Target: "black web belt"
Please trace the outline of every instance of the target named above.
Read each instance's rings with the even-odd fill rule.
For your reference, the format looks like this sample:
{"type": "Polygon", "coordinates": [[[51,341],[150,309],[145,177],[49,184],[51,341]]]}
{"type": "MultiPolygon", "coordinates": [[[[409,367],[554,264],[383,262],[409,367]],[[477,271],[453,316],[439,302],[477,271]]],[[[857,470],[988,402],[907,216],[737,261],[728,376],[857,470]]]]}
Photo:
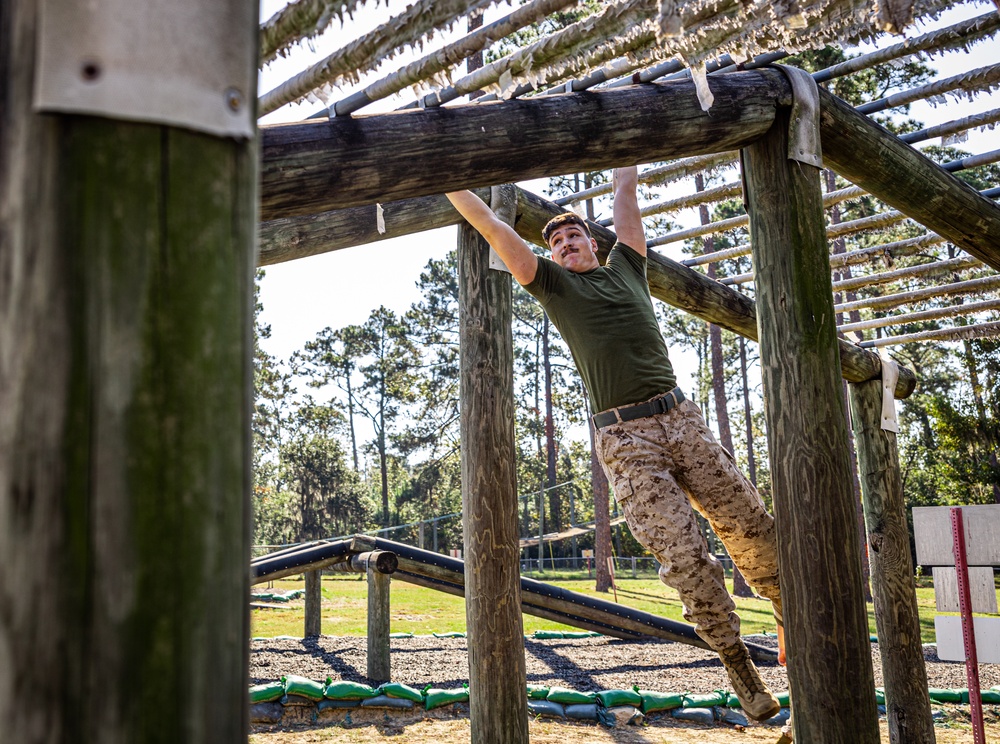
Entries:
{"type": "Polygon", "coordinates": [[[662,396],[643,403],[615,408],[604,411],[593,416],[593,420],[596,428],[600,429],[619,422],[625,422],[667,412],[685,400],[683,393],[678,386],[662,396]]]}

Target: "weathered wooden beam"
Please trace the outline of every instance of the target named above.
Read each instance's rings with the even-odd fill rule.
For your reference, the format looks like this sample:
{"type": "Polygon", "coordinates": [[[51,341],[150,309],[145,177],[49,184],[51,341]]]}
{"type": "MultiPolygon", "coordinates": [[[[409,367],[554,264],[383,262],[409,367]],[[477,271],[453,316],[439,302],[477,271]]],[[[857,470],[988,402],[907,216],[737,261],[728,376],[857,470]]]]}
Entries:
{"type": "MultiPolygon", "coordinates": [[[[345,248],[373,243],[458,224],[462,219],[443,195],[435,195],[328,211],[315,214],[276,219],[260,223],[258,265],[264,266],[320,254],[345,248]],[[380,232],[378,208],[382,210],[382,228],[380,232]]],[[[490,187],[474,190],[478,196],[489,203],[490,187]]]]}
{"type": "Polygon", "coordinates": [[[584,165],[591,170],[736,149],[761,135],[770,126],[777,101],[786,100],[790,89],[780,73],[768,69],[712,77],[710,82],[715,101],[709,113],[701,109],[692,81],[654,83],[626,88],[354,117],[262,128],[261,218],[266,220],[524,180],[565,172],[576,172],[584,165]]]}
{"type": "Polygon", "coordinates": [[[877,379],[849,385],[849,398],[857,452],[865,521],[868,538],[874,605],[885,691],[890,740],[892,744],[933,744],[935,738],[921,638],[906,510],[895,433],[882,429],[882,381],[877,379]]]}
{"type": "MultiPolygon", "coordinates": [[[[251,303],[256,217],[257,156],[254,141],[213,136],[167,125],[34,110],[32,89],[38,80],[41,5],[37,0],[0,2],[0,428],[0,719],[8,742],[241,742],[247,740],[250,524],[251,303]]],[[[255,13],[238,10],[245,2],[225,2],[232,24],[219,44],[255,38],[255,13]]],[[[127,61],[110,53],[97,70],[120,70],[127,61]]],[[[190,6],[192,27],[201,22],[197,5],[190,6]]],[[[95,39],[95,53],[107,50],[95,39]]]]}
{"type": "Polygon", "coordinates": [[[756,280],[761,367],[768,434],[788,661],[788,679],[796,710],[793,723],[795,741],[879,743],[877,710],[870,691],[874,682],[861,572],[860,553],[831,285],[819,168],[788,160],[788,110],[781,109],[770,132],[742,151],[756,280]]]}
{"type": "MultiPolygon", "coordinates": [[[[459,280],[461,469],[470,696],[471,739],[478,744],[528,744],[527,704],[524,692],[526,681],[522,619],[520,609],[519,538],[514,415],[512,316],[512,278],[506,273],[489,269],[489,244],[472,228],[464,223],[459,231],[458,260],[459,280]]],[[[513,189],[506,190],[501,217],[512,223],[517,205],[513,189]]]]}
{"type": "Polygon", "coordinates": [[[825,90],[820,89],[821,107],[821,136],[824,164],[878,198],[982,260],[995,269],[1000,270],[1000,205],[985,197],[868,118],[825,90]]]}

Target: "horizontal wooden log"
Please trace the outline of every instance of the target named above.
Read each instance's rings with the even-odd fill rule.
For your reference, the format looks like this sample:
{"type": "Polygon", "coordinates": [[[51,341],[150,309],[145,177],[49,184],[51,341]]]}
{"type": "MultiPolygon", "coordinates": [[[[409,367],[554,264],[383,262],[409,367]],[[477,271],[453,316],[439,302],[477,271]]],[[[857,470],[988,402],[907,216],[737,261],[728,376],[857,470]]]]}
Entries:
{"type": "MultiPolygon", "coordinates": [[[[461,217],[443,195],[436,195],[324,212],[315,214],[271,220],[261,223],[259,229],[260,250],[258,264],[263,266],[311,256],[349,247],[368,244],[461,223],[461,217]],[[378,221],[378,208],[382,209],[383,228],[380,232],[378,221]]],[[[488,202],[490,197],[490,188],[481,188],[474,192],[488,202]]]]}
{"type": "Polygon", "coordinates": [[[789,101],[789,87],[782,74],[772,70],[756,70],[713,77],[710,84],[715,101],[709,113],[702,110],[692,81],[655,83],[625,88],[448,107],[262,127],[261,218],[267,220],[530,179],[587,168],[591,170],[734,150],[754,140],[770,127],[777,103],[789,101]]]}
{"type": "Polygon", "coordinates": [[[889,132],[825,90],[820,89],[821,107],[820,125],[824,164],[878,198],[982,260],[995,269],[1000,270],[1000,205],[983,196],[913,148],[901,142],[889,132]]]}

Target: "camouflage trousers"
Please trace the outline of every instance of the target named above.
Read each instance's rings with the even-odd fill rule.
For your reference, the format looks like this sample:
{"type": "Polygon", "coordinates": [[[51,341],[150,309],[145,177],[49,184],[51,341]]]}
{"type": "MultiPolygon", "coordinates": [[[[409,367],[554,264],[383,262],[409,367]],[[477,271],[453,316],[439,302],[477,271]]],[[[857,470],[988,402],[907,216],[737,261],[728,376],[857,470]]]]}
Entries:
{"type": "Polygon", "coordinates": [[[764,597],[780,602],[774,522],[753,485],[738,468],[731,454],[718,443],[696,405],[687,399],[666,413],[607,426],[596,433],[597,451],[615,496],[636,539],[655,555],[661,566],[658,573],[665,584],[677,590],[684,606],[684,616],[713,650],[719,651],[734,644],[739,637],[740,623],[733,601],[725,585],[722,565],[710,552],[696,520],[695,510],[706,518],[751,587],[764,597]]]}

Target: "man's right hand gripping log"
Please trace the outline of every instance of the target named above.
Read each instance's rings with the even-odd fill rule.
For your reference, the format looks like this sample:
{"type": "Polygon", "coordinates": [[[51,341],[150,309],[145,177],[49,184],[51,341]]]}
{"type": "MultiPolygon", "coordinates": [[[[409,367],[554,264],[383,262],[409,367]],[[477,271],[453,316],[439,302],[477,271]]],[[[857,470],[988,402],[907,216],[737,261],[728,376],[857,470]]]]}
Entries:
{"type": "Polygon", "coordinates": [[[646,278],[646,244],[637,197],[637,168],[614,170],[614,224],[618,240],[603,267],[595,254],[597,246],[584,219],[571,212],[552,218],[541,234],[551,253],[551,259],[536,256],[512,228],[498,218],[478,197],[467,191],[447,194],[455,208],[491,245],[520,284],[539,301],[566,341],[589,393],[594,414],[597,452],[634,536],[659,560],[661,581],[679,591],[685,617],[722,660],[745,713],[758,720],[769,718],[781,709],[776,698],[760,677],[739,634],[740,621],[725,583],[722,565],[710,552],[696,520],[696,511],[707,519],[750,585],[773,604],[776,620],[782,621],[774,523],[755,489],[708,428],[698,407],[684,396],[676,381],[652,306],[646,278]]]}

